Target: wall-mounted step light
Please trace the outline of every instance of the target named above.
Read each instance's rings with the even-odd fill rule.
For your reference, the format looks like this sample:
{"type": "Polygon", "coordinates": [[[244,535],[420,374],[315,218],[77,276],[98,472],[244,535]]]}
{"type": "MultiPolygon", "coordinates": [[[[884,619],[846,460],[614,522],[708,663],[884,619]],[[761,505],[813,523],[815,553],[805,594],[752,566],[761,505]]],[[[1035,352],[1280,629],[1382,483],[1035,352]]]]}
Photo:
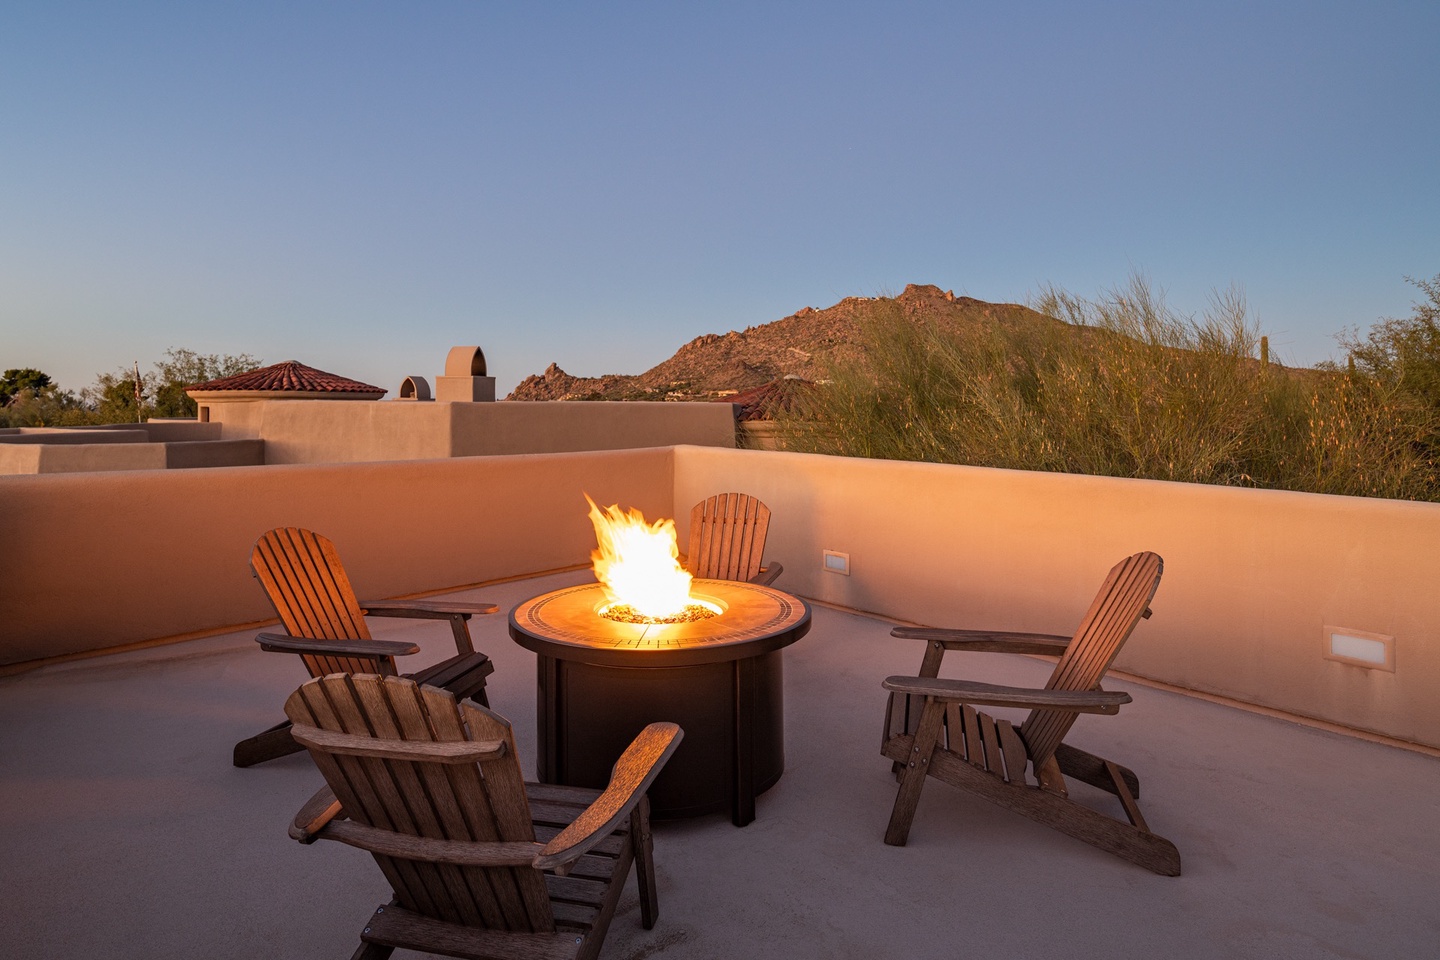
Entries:
{"type": "Polygon", "coordinates": [[[848,554],[829,550],[823,550],[822,555],[823,571],[849,576],[850,572],[848,554]]]}
{"type": "Polygon", "coordinates": [[[1395,656],[1394,637],[1344,627],[1324,626],[1323,631],[1323,654],[1326,659],[1363,667],[1395,672],[1395,656]]]}

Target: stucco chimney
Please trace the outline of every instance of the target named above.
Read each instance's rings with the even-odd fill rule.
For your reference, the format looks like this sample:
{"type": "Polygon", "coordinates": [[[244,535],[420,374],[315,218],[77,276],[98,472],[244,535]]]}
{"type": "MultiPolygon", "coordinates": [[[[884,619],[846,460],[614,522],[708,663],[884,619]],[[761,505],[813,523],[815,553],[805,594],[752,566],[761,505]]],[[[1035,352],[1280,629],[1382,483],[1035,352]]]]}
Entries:
{"type": "Polygon", "coordinates": [[[457,346],[450,349],[447,356],[444,375],[437,378],[435,396],[439,402],[495,402],[495,379],[486,375],[486,362],[482,349],[477,346],[457,346]]]}

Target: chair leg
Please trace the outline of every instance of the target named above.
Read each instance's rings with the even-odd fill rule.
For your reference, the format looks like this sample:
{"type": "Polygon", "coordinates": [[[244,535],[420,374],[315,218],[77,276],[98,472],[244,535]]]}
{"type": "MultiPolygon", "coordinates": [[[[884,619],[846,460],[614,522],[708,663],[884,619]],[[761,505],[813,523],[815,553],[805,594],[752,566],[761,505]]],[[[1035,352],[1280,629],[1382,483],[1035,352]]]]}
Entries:
{"type": "MultiPolygon", "coordinates": [[[[938,677],[938,673],[945,651],[943,643],[935,641],[927,644],[918,675],[925,678],[938,677]]],[[[918,728],[918,719],[913,710],[914,699],[906,696],[907,703],[904,709],[906,733],[916,732],[918,728]]],[[[898,783],[903,781],[904,766],[898,762],[893,762],[892,770],[898,783]]],[[[896,697],[892,693],[892,699],[901,699],[896,697]]]]}
{"type": "Polygon", "coordinates": [[[306,749],[294,740],[290,733],[291,723],[287,720],[270,728],[258,735],[251,737],[236,744],[233,751],[233,765],[237,767],[248,767],[306,749]]]}
{"type": "Polygon", "coordinates": [[[1131,824],[1142,831],[1149,833],[1150,831],[1134,797],[1123,777],[1122,768],[1110,761],[1104,761],[1106,769],[1112,780],[1114,791],[1121,802],[1125,812],[1131,824]]]}
{"type": "Polygon", "coordinates": [[[630,818],[630,839],[634,856],[643,927],[648,930],[653,928],[658,918],[658,899],[653,857],[653,844],[649,814],[650,806],[647,794],[637,805],[630,818]]]}
{"type": "Polygon", "coordinates": [[[944,710],[944,704],[938,699],[927,697],[920,718],[909,760],[904,767],[895,803],[884,839],[885,844],[903,846],[907,841],[908,835],[929,768],[930,759],[938,741],[944,710]]]}

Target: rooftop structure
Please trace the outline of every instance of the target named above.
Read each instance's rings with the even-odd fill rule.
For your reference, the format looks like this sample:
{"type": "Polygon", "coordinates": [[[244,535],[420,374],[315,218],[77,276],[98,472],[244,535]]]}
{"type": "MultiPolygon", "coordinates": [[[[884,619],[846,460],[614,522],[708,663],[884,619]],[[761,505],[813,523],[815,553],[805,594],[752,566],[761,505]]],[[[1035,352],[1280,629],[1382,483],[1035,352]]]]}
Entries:
{"type": "Polygon", "coordinates": [[[726,397],[716,402],[728,402],[737,406],[736,417],[738,422],[768,421],[774,419],[777,413],[793,413],[816,387],[812,382],[796,376],[788,376],[754,388],[726,397]]]}
{"type": "MultiPolygon", "coordinates": [[[[302,847],[285,837],[286,824],[319,783],[304,754],[243,771],[229,766],[230,746],[274,720],[278,703],[305,678],[294,658],[263,655],[250,637],[272,615],[244,565],[254,538],[273,525],[303,524],[334,539],[358,592],[377,597],[443,592],[508,608],[542,592],[582,581],[593,538],[582,494],[675,519],[685,542],[688,506],[721,490],[749,490],[772,508],[767,556],[786,567],[778,586],[816,604],[813,629],[785,654],[785,776],[758,800],[756,821],[739,830],[722,814],[656,828],[661,922],[643,932],[633,891],[622,902],[603,956],[909,956],[1430,957],[1439,936],[1440,834],[1432,823],[1440,775],[1439,664],[1439,505],[700,447],[561,454],[1,479],[0,518],[15,563],[0,594],[0,662],[22,671],[0,679],[0,819],[7,835],[5,933],[20,955],[317,956],[352,950],[359,922],[389,894],[366,855],[336,844],[302,847]],[[906,848],[880,842],[897,788],[880,748],[885,676],[915,672],[919,644],[888,637],[893,621],[1068,633],[1110,564],[1142,548],[1165,556],[1166,579],[1106,685],[1135,697],[1114,719],[1081,718],[1070,739],[1139,773],[1146,818],[1181,850],[1184,875],[1163,879],[935,781],[927,786],[906,848]]],[[[535,772],[536,663],[495,618],[471,621],[476,647],[494,658],[490,703],[514,722],[522,761],[535,772]]],[[[950,654],[942,675],[1026,686],[1044,681],[1052,665],[1019,656],[950,654]]],[[[376,636],[420,643],[413,670],[454,652],[444,624],[375,621],[376,636]]],[[[1115,799],[1078,785],[1071,796],[1104,809],[1115,799]]]]}
{"type": "Polygon", "coordinates": [[[378,400],[386,393],[385,389],[311,367],[294,360],[290,360],[258,369],[192,385],[185,392],[198,403],[219,400],[276,398],[299,399],[311,398],[337,400],[378,400]]]}

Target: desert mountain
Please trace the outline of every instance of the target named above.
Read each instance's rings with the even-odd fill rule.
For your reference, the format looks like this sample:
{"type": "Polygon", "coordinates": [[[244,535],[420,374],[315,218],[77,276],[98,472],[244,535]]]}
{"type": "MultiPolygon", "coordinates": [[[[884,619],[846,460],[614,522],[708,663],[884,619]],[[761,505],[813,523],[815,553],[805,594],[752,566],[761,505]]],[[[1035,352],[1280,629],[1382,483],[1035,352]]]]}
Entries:
{"type": "Polygon", "coordinates": [[[991,303],[952,294],[935,286],[911,284],[896,298],[848,297],[825,309],[804,308],[781,320],[723,334],[705,334],[683,345],[672,357],[640,375],[610,375],[588,378],[571,376],[553,363],[541,374],[528,377],[506,399],[512,400],[708,400],[727,396],[791,375],[811,380],[823,378],[831,361],[847,361],[859,357],[864,322],[880,307],[898,307],[909,320],[962,330],[1000,324],[1057,323],[1021,305],[991,303]]]}

